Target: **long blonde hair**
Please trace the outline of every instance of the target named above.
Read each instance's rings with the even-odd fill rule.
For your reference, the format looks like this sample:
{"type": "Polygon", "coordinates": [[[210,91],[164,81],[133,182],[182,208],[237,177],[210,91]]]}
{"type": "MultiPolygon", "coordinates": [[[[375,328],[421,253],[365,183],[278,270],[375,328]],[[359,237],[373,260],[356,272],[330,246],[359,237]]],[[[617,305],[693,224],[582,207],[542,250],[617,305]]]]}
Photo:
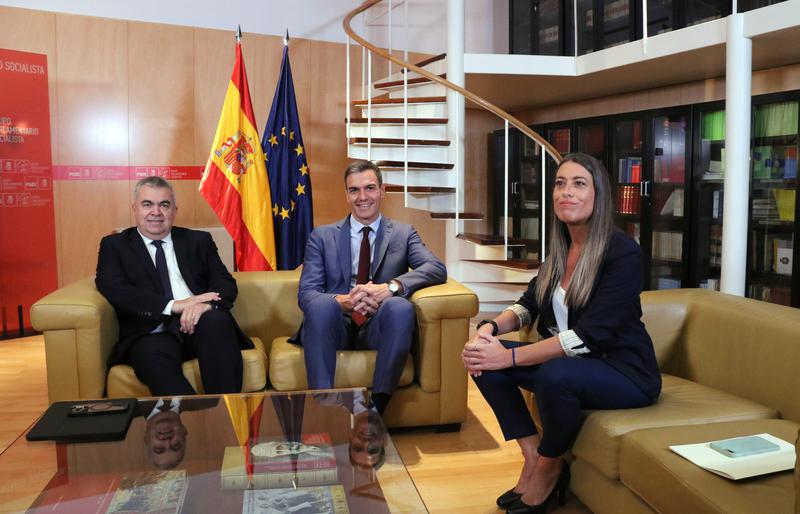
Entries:
{"type": "MultiPolygon", "coordinates": [[[[573,162],[583,167],[592,176],[595,194],[593,210],[587,222],[588,228],[588,236],[575,267],[565,298],[566,305],[571,308],[581,308],[588,302],[614,228],[613,221],[613,209],[611,197],[611,188],[607,172],[601,162],[592,156],[581,153],[571,153],[563,157],[558,169],[568,162],[573,162]]],[[[549,247],[549,254],[538,274],[536,289],[536,299],[540,306],[547,301],[566,273],[567,257],[571,241],[566,224],[551,212],[549,247]]]]}

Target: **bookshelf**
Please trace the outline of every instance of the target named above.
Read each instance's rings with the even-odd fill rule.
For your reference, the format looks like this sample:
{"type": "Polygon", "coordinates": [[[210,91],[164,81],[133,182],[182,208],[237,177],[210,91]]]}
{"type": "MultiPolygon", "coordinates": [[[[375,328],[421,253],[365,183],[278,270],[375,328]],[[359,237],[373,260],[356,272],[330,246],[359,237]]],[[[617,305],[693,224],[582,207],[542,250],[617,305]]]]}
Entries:
{"type": "Polygon", "coordinates": [[[800,127],[798,117],[799,99],[786,99],[782,101],[757,102],[753,109],[751,160],[751,186],[749,228],[747,297],[787,305],[792,305],[792,271],[795,254],[794,247],[797,180],[798,132],[800,127]]]}
{"type": "Polygon", "coordinates": [[[610,145],[611,149],[610,162],[606,163],[614,196],[615,214],[615,224],[641,245],[643,204],[642,197],[646,183],[643,183],[643,163],[644,159],[643,132],[645,124],[643,115],[617,117],[610,122],[610,145]]]}
{"type": "Polygon", "coordinates": [[[572,55],[573,51],[572,24],[572,3],[564,0],[509,0],[509,48],[511,54],[560,55],[572,55]]]}
{"type": "Polygon", "coordinates": [[[508,225],[509,237],[525,241],[524,248],[515,249],[512,257],[521,259],[538,260],[541,254],[540,223],[542,212],[541,183],[541,148],[517,129],[509,129],[509,159],[509,211],[508,220],[504,219],[503,209],[504,201],[504,179],[505,131],[501,130],[496,131],[491,135],[492,153],[491,152],[493,185],[492,201],[493,207],[492,225],[493,235],[500,236],[504,234],[504,220],[508,225]]]}
{"type": "MultiPolygon", "coordinates": [[[[640,244],[645,257],[644,288],[699,287],[719,290],[725,193],[724,184],[726,162],[724,101],[557,122],[533,127],[561,152],[582,151],[599,158],[608,169],[615,208],[614,223],[640,244]]],[[[753,98],[751,136],[751,194],[747,206],[749,217],[747,257],[746,297],[800,307],[800,250],[794,241],[800,236],[797,171],[800,148],[800,91],[757,96],[753,98]]],[[[549,160],[545,176],[547,191],[551,191],[554,166],[549,160]]],[[[546,220],[551,208],[551,197],[547,194],[543,203],[546,220]]],[[[502,178],[502,159],[498,165],[502,178]]]]}
{"type": "Polygon", "coordinates": [[[648,227],[651,260],[649,282],[649,289],[664,289],[684,287],[688,277],[686,251],[688,244],[689,226],[686,205],[687,194],[689,151],[691,147],[690,130],[690,110],[685,108],[651,113],[649,119],[648,155],[650,166],[650,173],[648,177],[652,182],[652,187],[649,192],[648,227]]]}
{"type": "Polygon", "coordinates": [[[694,135],[693,172],[692,239],[690,243],[690,277],[689,286],[719,290],[722,236],[722,222],[724,195],[725,119],[724,103],[718,102],[695,107],[694,115],[694,135]]]}

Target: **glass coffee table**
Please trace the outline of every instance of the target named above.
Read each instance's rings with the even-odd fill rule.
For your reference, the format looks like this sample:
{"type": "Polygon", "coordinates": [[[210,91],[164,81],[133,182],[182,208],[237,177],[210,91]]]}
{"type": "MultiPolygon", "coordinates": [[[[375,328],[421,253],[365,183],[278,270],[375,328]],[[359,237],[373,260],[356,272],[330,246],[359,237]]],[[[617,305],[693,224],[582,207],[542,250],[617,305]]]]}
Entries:
{"type": "Polygon", "coordinates": [[[158,512],[275,514],[281,512],[316,513],[419,513],[427,511],[378,414],[366,408],[366,393],[362,388],[319,392],[265,393],[138,400],[135,416],[123,441],[69,444],[27,441],[24,433],[0,455],[0,512],[53,512],[84,513],[158,512]]]}

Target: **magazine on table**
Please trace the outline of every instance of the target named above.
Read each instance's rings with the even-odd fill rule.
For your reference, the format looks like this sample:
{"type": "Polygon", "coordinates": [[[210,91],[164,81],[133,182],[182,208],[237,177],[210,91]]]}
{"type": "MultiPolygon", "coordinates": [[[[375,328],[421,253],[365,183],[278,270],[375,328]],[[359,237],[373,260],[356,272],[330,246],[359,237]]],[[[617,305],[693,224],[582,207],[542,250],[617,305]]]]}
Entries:
{"type": "Polygon", "coordinates": [[[349,514],[346,495],[343,486],[338,485],[291,488],[244,490],[242,514],[282,514],[296,512],[306,514],[349,514]]]}

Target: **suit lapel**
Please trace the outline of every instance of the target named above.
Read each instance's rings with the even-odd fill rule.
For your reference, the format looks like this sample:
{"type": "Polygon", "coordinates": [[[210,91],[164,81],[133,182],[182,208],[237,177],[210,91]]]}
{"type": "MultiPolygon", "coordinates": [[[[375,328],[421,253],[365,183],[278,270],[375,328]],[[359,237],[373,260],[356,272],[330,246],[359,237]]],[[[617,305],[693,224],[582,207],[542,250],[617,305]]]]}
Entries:
{"type": "Polygon", "coordinates": [[[384,216],[377,231],[375,245],[375,250],[371,265],[371,277],[375,277],[380,266],[384,260],[394,227],[392,221],[384,216]]]}
{"type": "Polygon", "coordinates": [[[171,233],[173,245],[178,265],[181,275],[192,293],[196,294],[197,289],[189,266],[188,243],[186,239],[186,233],[180,230],[175,230],[174,227],[171,233]]]}
{"type": "Polygon", "coordinates": [[[351,241],[350,234],[351,228],[349,215],[339,224],[339,229],[335,236],[335,242],[337,249],[342,277],[345,285],[349,289],[352,270],[351,241]]]}
{"type": "Polygon", "coordinates": [[[144,242],[139,234],[137,229],[133,228],[127,235],[128,244],[131,249],[132,253],[145,269],[152,282],[155,287],[155,290],[163,292],[163,288],[152,259],[146,247],[144,242]]]}

